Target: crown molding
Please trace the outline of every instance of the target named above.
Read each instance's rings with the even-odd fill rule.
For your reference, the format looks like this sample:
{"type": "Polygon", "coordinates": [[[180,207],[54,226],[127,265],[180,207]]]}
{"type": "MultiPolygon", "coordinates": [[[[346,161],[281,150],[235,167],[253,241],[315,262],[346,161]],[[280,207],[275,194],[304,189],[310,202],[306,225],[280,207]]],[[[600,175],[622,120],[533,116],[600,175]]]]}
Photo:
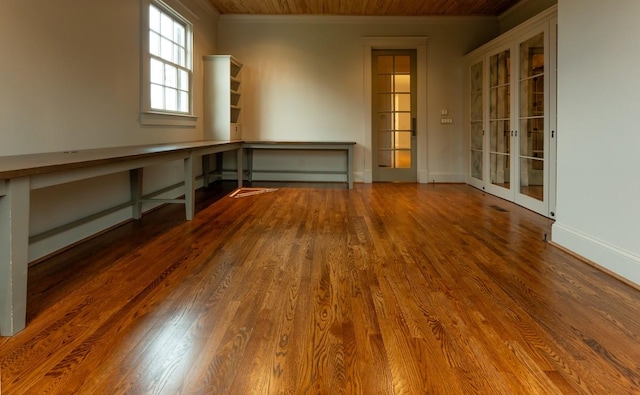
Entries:
{"type": "Polygon", "coordinates": [[[394,24],[404,24],[408,23],[417,24],[425,23],[430,24],[450,24],[486,21],[497,22],[499,17],[491,16],[350,16],[328,15],[258,15],[236,14],[222,14],[219,21],[239,23],[262,23],[285,24],[394,24]]]}

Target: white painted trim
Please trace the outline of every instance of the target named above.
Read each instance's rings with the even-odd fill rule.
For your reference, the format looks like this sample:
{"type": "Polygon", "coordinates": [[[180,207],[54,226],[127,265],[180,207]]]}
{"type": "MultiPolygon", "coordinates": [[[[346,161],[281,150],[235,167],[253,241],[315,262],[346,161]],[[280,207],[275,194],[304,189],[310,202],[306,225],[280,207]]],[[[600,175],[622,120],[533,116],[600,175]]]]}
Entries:
{"type": "Polygon", "coordinates": [[[640,256],[616,246],[590,236],[566,225],[557,222],[552,225],[552,241],[557,244],[591,261],[595,262],[602,267],[636,284],[640,285],[640,256]]]}
{"type": "Polygon", "coordinates": [[[427,173],[427,177],[426,181],[421,181],[421,182],[452,183],[467,183],[467,178],[466,174],[457,173],[449,172],[431,172],[427,173]]]}
{"type": "MultiPolygon", "coordinates": [[[[363,83],[364,89],[363,95],[364,103],[364,167],[365,183],[371,183],[373,171],[372,166],[372,105],[371,101],[372,89],[371,58],[373,49],[416,49],[417,55],[417,170],[418,175],[428,172],[428,160],[427,101],[427,47],[428,37],[420,36],[398,37],[363,37],[363,73],[364,79],[363,83]]],[[[421,178],[417,177],[420,183],[421,178]]]]}
{"type": "Polygon", "coordinates": [[[417,177],[418,183],[428,183],[430,182],[429,178],[429,174],[428,171],[424,170],[418,170],[417,177]]]}

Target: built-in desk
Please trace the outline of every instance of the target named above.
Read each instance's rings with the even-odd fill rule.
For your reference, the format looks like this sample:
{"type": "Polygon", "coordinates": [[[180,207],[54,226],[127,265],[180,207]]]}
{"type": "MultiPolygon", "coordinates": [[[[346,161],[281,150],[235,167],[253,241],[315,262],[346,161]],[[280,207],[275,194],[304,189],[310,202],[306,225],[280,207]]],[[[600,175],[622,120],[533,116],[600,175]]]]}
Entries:
{"type": "Polygon", "coordinates": [[[24,328],[26,317],[27,278],[28,266],[30,191],[36,189],[94,177],[126,171],[130,173],[132,217],[138,219],[142,214],[142,202],[155,201],[185,204],[186,220],[193,219],[195,207],[195,179],[193,163],[197,157],[229,151],[236,151],[238,160],[238,187],[242,186],[242,141],[199,141],[182,143],[108,148],[0,157],[0,335],[5,336],[13,335],[24,328]],[[178,160],[184,161],[185,199],[149,199],[142,196],[143,167],[178,160]]]}
{"type": "MultiPolygon", "coordinates": [[[[285,141],[245,141],[243,147],[247,152],[248,164],[247,168],[248,172],[248,180],[252,182],[252,176],[254,171],[253,166],[253,150],[305,150],[328,151],[342,151],[346,154],[347,160],[347,166],[341,174],[345,174],[346,176],[349,189],[353,189],[353,161],[355,142],[307,142],[285,141]]],[[[301,171],[289,171],[299,173],[301,171]]],[[[283,172],[281,169],[276,172],[283,172]]]]}
{"type": "Polygon", "coordinates": [[[232,151],[237,152],[237,181],[240,188],[243,181],[243,150],[247,150],[249,165],[249,179],[251,179],[253,150],[265,149],[292,150],[331,150],[344,151],[347,156],[347,167],[344,172],[349,188],[353,188],[353,159],[355,142],[287,142],[265,141],[198,141],[181,143],[96,149],[0,157],[0,336],[11,336],[23,329],[26,322],[27,276],[28,268],[30,190],[126,171],[129,171],[131,196],[132,217],[137,220],[142,214],[142,203],[149,201],[185,204],[186,220],[193,219],[195,207],[195,176],[193,168],[195,158],[203,157],[203,181],[206,186],[209,181],[208,155],[232,151]],[[142,195],[143,168],[161,163],[180,160],[184,162],[185,199],[154,199],[142,195]]]}

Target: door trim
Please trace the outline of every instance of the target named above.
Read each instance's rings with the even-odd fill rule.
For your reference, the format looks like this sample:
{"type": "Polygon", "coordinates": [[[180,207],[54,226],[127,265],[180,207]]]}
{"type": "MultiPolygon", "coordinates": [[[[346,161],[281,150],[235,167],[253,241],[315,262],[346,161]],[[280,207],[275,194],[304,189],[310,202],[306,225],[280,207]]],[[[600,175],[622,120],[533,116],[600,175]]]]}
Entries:
{"type": "Polygon", "coordinates": [[[427,45],[428,37],[364,37],[363,42],[364,102],[364,147],[365,151],[364,182],[369,183],[373,182],[372,147],[372,105],[371,101],[372,89],[372,49],[415,49],[417,57],[417,126],[416,130],[417,138],[417,183],[427,183],[429,179],[427,155],[428,145],[427,120],[427,45]]]}

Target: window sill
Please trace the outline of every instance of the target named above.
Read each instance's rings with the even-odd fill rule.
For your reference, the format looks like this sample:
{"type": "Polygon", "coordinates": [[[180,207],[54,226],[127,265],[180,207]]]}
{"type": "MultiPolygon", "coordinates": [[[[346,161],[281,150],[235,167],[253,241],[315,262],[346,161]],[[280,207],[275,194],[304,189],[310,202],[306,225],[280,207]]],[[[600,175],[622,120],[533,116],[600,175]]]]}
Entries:
{"type": "Polygon", "coordinates": [[[142,112],[140,115],[140,124],[146,126],[174,126],[195,128],[197,123],[198,117],[191,115],[155,112],[142,112]]]}

